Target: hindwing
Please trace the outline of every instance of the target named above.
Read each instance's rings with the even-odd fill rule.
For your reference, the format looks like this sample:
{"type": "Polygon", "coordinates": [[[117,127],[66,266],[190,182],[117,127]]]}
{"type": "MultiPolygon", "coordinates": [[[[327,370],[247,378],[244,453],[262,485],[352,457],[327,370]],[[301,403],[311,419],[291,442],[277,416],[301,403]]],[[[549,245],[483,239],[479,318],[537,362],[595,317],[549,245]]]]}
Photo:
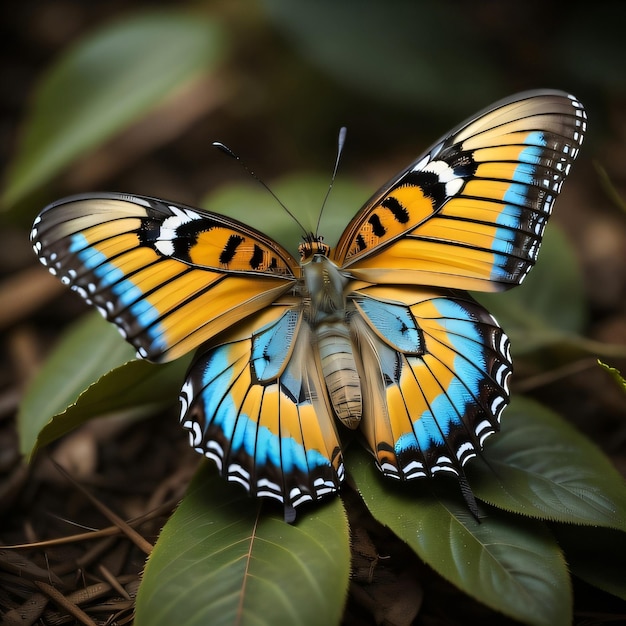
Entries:
{"type": "Polygon", "coordinates": [[[190,443],[198,452],[215,461],[221,474],[229,480],[242,484],[251,494],[277,499],[289,507],[295,507],[304,502],[317,499],[338,489],[344,473],[340,444],[316,353],[310,349],[313,340],[310,327],[302,318],[302,311],[288,298],[283,298],[274,306],[254,315],[233,330],[219,337],[201,353],[191,368],[181,395],[181,423],[190,433],[190,443]]]}
{"type": "Polygon", "coordinates": [[[403,480],[433,475],[441,470],[459,474],[461,467],[481,449],[485,439],[499,429],[500,414],[509,401],[508,382],[512,369],[508,339],[493,317],[467,294],[436,289],[372,287],[360,291],[355,297],[375,298],[380,306],[387,300],[394,306],[404,308],[403,318],[412,320],[410,324],[400,323],[374,322],[375,328],[372,333],[372,320],[353,320],[353,326],[360,347],[363,385],[365,393],[362,431],[381,469],[386,475],[403,480]]]}

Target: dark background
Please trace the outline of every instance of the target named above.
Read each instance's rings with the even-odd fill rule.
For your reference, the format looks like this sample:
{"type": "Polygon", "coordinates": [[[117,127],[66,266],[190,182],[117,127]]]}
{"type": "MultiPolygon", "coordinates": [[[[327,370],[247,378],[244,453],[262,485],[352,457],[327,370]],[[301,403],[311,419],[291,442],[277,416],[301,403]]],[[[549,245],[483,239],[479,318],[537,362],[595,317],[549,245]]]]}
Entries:
{"type": "MultiPolygon", "coordinates": [[[[215,139],[229,144],[268,183],[285,174],[310,170],[331,176],[338,127],[345,124],[350,131],[338,178],[355,179],[373,191],[448,129],[491,102],[521,90],[543,87],[563,89],[576,94],[589,111],[589,134],[553,217],[574,244],[584,281],[588,307],[587,337],[611,344],[626,344],[626,56],[626,5],[610,2],[585,4],[556,2],[311,2],[229,2],[225,0],[188,4],[221,19],[229,32],[231,50],[213,85],[216,93],[186,118],[174,135],[135,133],[131,149],[118,137],[94,151],[0,216],[0,318],[2,334],[0,373],[0,540],[10,544],[68,535],[74,531],[65,518],[102,526],[102,518],[74,487],[54,471],[44,455],[29,469],[20,462],[14,419],[20,395],[65,326],[85,310],[81,302],[57,288],[36,262],[27,240],[31,220],[47,202],[71,193],[104,189],[141,193],[198,205],[206,194],[226,181],[249,180],[235,164],[210,146],[215,139]]],[[[187,3],[155,2],[54,0],[5,3],[0,10],[0,154],[5,175],[20,146],[38,82],[68,47],[106,24],[154,7],[184,7],[187,3]]],[[[124,518],[182,494],[197,462],[172,412],[146,423],[89,425],[56,448],[57,459],[69,455],[75,474],[124,518]]],[[[566,415],[608,453],[622,472],[626,470],[625,402],[616,385],[600,371],[574,359],[571,373],[532,387],[532,394],[566,415]]],[[[465,623],[468,614],[485,623],[508,623],[465,598],[423,566],[415,566],[420,585],[429,592],[417,624],[465,623]]],[[[624,607],[608,595],[577,585],[577,622],[591,614],[601,624],[603,614],[624,616],[624,607]]],[[[103,563],[136,583],[142,564],[142,556],[116,546],[102,557],[91,554],[84,567],[93,569],[103,563]]],[[[345,622],[374,623],[353,592],[345,622]]],[[[9,607],[25,600],[36,588],[25,583],[21,598],[0,593],[0,606],[9,607]]],[[[88,548],[69,544],[62,549],[69,570],[88,548]]],[[[122,621],[130,618],[132,603],[119,608],[122,621]]],[[[31,561],[45,567],[41,552],[33,551],[31,561]]],[[[393,538],[377,550],[394,553],[393,538]]],[[[311,201],[321,202],[325,187],[311,201]]]]}

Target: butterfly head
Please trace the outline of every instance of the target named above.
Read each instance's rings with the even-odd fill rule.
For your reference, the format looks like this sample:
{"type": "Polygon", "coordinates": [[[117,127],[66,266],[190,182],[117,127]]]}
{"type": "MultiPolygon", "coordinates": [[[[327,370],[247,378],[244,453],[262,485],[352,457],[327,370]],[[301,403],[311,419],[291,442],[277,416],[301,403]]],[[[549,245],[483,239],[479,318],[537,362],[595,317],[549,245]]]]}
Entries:
{"type": "Polygon", "coordinates": [[[315,256],[327,258],[330,253],[330,246],[324,243],[322,237],[311,234],[308,234],[298,248],[302,263],[309,261],[315,260],[315,256]]]}

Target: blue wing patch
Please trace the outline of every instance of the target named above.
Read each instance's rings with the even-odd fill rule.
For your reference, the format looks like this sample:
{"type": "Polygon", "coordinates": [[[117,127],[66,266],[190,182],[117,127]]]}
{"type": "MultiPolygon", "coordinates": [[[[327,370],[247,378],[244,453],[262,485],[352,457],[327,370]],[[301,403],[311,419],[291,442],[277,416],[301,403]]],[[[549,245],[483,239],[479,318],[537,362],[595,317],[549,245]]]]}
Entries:
{"type": "Polygon", "coordinates": [[[416,354],[420,353],[422,349],[422,341],[417,324],[408,306],[391,302],[385,302],[366,297],[360,297],[353,300],[358,309],[371,326],[390,346],[403,353],[416,354]]]}

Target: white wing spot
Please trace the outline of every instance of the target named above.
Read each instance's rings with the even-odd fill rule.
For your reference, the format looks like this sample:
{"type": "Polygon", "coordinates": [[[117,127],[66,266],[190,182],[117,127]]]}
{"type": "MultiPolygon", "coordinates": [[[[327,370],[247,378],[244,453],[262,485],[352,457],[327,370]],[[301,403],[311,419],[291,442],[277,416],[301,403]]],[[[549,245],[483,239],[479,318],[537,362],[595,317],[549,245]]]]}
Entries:
{"type": "Polygon", "coordinates": [[[166,256],[172,256],[174,253],[174,247],[173,242],[178,236],[177,231],[181,226],[190,222],[201,218],[201,216],[195,212],[170,205],[169,207],[173,214],[172,216],[168,217],[163,221],[159,231],[159,235],[154,245],[157,251],[166,256]]]}
{"type": "Polygon", "coordinates": [[[246,470],[239,464],[233,463],[228,468],[228,473],[233,476],[237,476],[241,477],[241,479],[247,482],[243,486],[249,485],[250,473],[246,470]]]}
{"type": "Polygon", "coordinates": [[[435,160],[428,164],[423,169],[423,171],[435,174],[438,178],[440,183],[444,184],[446,195],[453,196],[457,194],[463,186],[464,180],[455,174],[454,170],[445,161],[439,160],[435,160]]]}
{"type": "Polygon", "coordinates": [[[163,255],[168,257],[173,255],[174,251],[174,246],[171,240],[167,240],[159,239],[155,244],[155,249],[163,255]]]}
{"type": "MultiPolygon", "coordinates": [[[[466,454],[472,453],[471,456],[475,456],[474,447],[472,443],[468,441],[461,445],[456,452],[457,460],[461,461],[466,454]]],[[[472,457],[467,457],[470,458],[472,457]]]]}

